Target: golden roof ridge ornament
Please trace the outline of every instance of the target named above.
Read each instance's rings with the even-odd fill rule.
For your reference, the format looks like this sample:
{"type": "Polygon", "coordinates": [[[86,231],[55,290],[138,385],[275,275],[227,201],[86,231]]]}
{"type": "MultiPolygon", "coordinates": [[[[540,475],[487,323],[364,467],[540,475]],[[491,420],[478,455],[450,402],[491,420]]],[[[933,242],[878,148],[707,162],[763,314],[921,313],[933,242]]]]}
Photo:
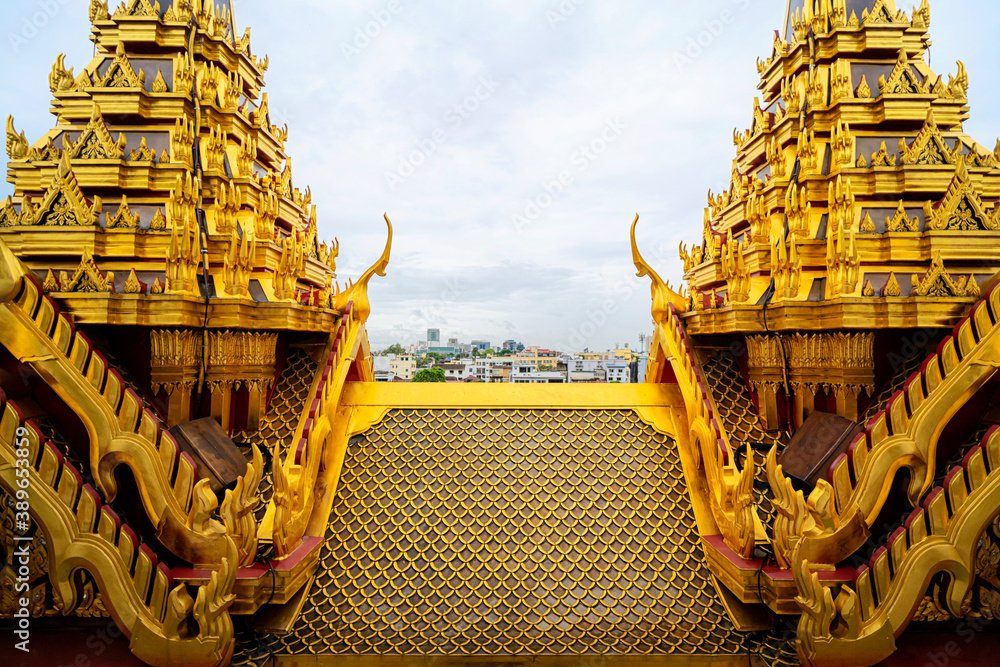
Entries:
{"type": "Polygon", "coordinates": [[[343,313],[349,304],[353,302],[352,315],[356,320],[362,323],[366,322],[371,311],[371,307],[368,295],[368,285],[372,277],[376,276],[385,277],[390,258],[393,235],[393,228],[388,215],[384,214],[388,229],[388,235],[385,248],[379,260],[368,269],[356,282],[350,281],[346,289],[341,293],[339,284],[335,284],[335,291],[333,295],[333,308],[343,313]]]}
{"type": "Polygon", "coordinates": [[[678,313],[688,312],[688,300],[683,294],[679,294],[673,290],[669,283],[665,283],[651,266],[646,262],[638,248],[635,233],[640,216],[637,212],[630,232],[633,262],[637,270],[637,278],[649,277],[651,281],[651,294],[652,302],[651,313],[655,322],[659,323],[664,322],[669,315],[669,306],[673,305],[678,313]]]}

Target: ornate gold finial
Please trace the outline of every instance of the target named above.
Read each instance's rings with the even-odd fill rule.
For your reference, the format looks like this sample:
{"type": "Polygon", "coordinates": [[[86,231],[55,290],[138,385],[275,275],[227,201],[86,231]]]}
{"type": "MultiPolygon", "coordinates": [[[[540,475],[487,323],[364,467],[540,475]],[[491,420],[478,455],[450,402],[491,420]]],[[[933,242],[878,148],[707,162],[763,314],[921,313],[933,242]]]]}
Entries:
{"type": "Polygon", "coordinates": [[[173,62],[173,91],[186,97],[190,96],[193,89],[196,73],[190,54],[186,52],[175,55],[173,62]]]}
{"type": "Polygon", "coordinates": [[[372,277],[376,275],[384,278],[390,260],[393,232],[392,224],[386,213],[384,219],[387,225],[388,233],[386,245],[381,257],[360,277],[356,283],[351,282],[343,292],[340,291],[339,284],[335,285],[335,291],[332,298],[334,309],[344,313],[349,303],[353,303],[352,312],[355,320],[361,323],[366,322],[371,311],[371,307],[368,295],[368,285],[372,277]]]}
{"type": "Polygon", "coordinates": [[[59,283],[62,291],[69,293],[75,292],[84,293],[114,292],[114,273],[109,270],[106,274],[100,271],[95,262],[89,247],[85,247],[81,261],[72,278],[65,271],[60,273],[59,283]]]}
{"type": "Polygon", "coordinates": [[[331,271],[335,273],[337,269],[336,261],[339,256],[340,247],[339,240],[335,238],[334,243],[329,246],[328,247],[325,241],[320,245],[319,256],[320,261],[328,267],[331,271]]]}
{"type": "Polygon", "coordinates": [[[918,232],[920,224],[919,217],[915,217],[910,221],[903,202],[900,201],[896,212],[894,216],[886,219],[886,232],[918,232]]]}
{"type": "Polygon", "coordinates": [[[689,301],[684,295],[674,292],[668,283],[664,282],[653,268],[643,258],[637,244],[635,233],[640,216],[636,215],[630,231],[633,262],[637,270],[637,277],[649,277],[651,282],[651,298],[652,302],[651,313],[655,322],[660,323],[666,321],[669,315],[669,306],[673,305],[677,312],[682,313],[688,310],[689,301]]]}
{"type": "Polygon", "coordinates": [[[291,234],[282,241],[282,253],[278,265],[274,271],[273,284],[274,298],[279,301],[290,301],[296,299],[296,284],[303,267],[305,259],[304,244],[301,240],[297,229],[293,229],[291,234]]]}
{"type": "Polygon", "coordinates": [[[75,84],[75,80],[73,74],[73,68],[65,70],[65,54],[60,54],[55,63],[49,76],[49,83],[50,91],[54,94],[58,92],[64,92],[72,90],[75,84]]]}
{"type": "Polygon", "coordinates": [[[127,278],[123,289],[123,293],[128,294],[143,294],[145,291],[146,285],[138,279],[134,267],[130,272],[127,278]]]}
{"type": "Polygon", "coordinates": [[[878,167],[895,167],[897,162],[898,157],[895,153],[889,154],[887,149],[887,145],[885,141],[883,141],[878,152],[873,154],[871,165],[873,168],[878,167]]]}
{"type": "Polygon", "coordinates": [[[167,279],[166,288],[170,293],[193,295],[198,295],[199,291],[197,283],[197,271],[200,261],[201,239],[197,224],[193,215],[189,214],[181,221],[174,217],[170,244],[167,250],[166,263],[166,275],[167,279]]]}
{"type": "Polygon", "coordinates": [[[29,145],[23,131],[19,134],[15,130],[12,116],[8,116],[6,141],[7,153],[8,157],[12,160],[22,160],[27,156],[29,145]]]}
{"type": "Polygon", "coordinates": [[[271,189],[266,189],[259,192],[257,203],[254,209],[254,224],[255,234],[258,238],[267,239],[272,238],[275,232],[275,224],[280,211],[280,200],[277,194],[271,189]]]}
{"type": "Polygon", "coordinates": [[[150,223],[150,231],[163,231],[166,227],[166,219],[161,208],[157,208],[156,212],[150,223]]]}
{"type": "Polygon", "coordinates": [[[863,75],[859,84],[855,92],[855,96],[860,99],[871,99],[872,95],[872,91],[867,81],[866,76],[863,75]]]}
{"type": "Polygon", "coordinates": [[[121,204],[116,214],[113,216],[109,213],[106,218],[106,227],[109,229],[115,228],[138,229],[140,222],[138,215],[132,213],[128,205],[127,196],[123,195],[121,204]]]}
{"type": "Polygon", "coordinates": [[[782,236],[778,236],[772,241],[771,252],[772,272],[775,278],[776,293],[779,299],[793,299],[797,297],[801,283],[802,262],[799,256],[797,237],[791,233],[786,241],[782,236]]]}
{"type": "Polygon", "coordinates": [[[831,70],[831,83],[832,95],[834,99],[845,98],[851,98],[854,94],[854,89],[852,82],[851,64],[849,60],[843,59],[835,61],[831,70]]]}
{"type": "Polygon", "coordinates": [[[855,150],[856,141],[851,131],[849,123],[838,120],[832,131],[831,142],[832,157],[835,165],[845,166],[849,167],[854,165],[856,149],[855,150]]]}
{"type": "Polygon", "coordinates": [[[42,287],[43,293],[48,294],[60,291],[59,286],[59,282],[51,268],[49,269],[42,287]]]}
{"type": "Polygon", "coordinates": [[[224,160],[227,144],[227,134],[220,124],[211,129],[206,148],[206,153],[208,157],[208,170],[212,170],[223,171],[224,160]]]}
{"type": "Polygon", "coordinates": [[[788,220],[789,232],[800,238],[805,238],[809,235],[812,206],[808,199],[808,188],[791,184],[786,191],[786,203],[785,207],[788,220]]]}
{"type": "Polygon", "coordinates": [[[877,227],[874,221],[871,216],[870,212],[866,211],[864,216],[859,226],[859,231],[866,233],[877,233],[877,227]]]}
{"type": "Polygon", "coordinates": [[[238,216],[244,202],[244,196],[242,188],[236,184],[230,185],[226,180],[220,180],[216,189],[215,220],[217,233],[228,234],[231,230],[235,230],[238,224],[238,216]]]}
{"type": "Polygon", "coordinates": [[[136,149],[132,149],[130,153],[130,160],[133,162],[146,162],[155,161],[156,157],[156,153],[148,147],[146,137],[143,136],[140,141],[140,146],[136,149]]]}
{"type": "Polygon", "coordinates": [[[166,93],[170,91],[164,77],[161,69],[159,69],[155,78],[151,86],[151,93],[166,93]]]}
{"type": "Polygon", "coordinates": [[[256,239],[251,237],[249,230],[245,230],[240,240],[236,226],[234,225],[231,232],[229,249],[223,259],[224,263],[223,282],[227,295],[245,298],[249,297],[249,282],[253,271],[256,252],[256,239]]]}
{"type": "Polygon", "coordinates": [[[830,212],[827,231],[827,255],[826,260],[828,272],[827,292],[829,298],[852,295],[856,289],[860,274],[860,256],[857,248],[854,221],[856,214],[856,201],[851,189],[850,179],[842,180],[839,176],[837,181],[829,185],[829,206],[830,212]],[[848,229],[850,230],[849,243],[847,238],[848,229]]]}
{"type": "Polygon", "coordinates": [[[915,8],[912,15],[911,26],[920,29],[928,29],[930,25],[930,11],[929,0],[923,0],[919,8],[915,8]]]}
{"type": "Polygon", "coordinates": [[[882,297],[899,297],[901,294],[901,287],[896,277],[895,272],[891,272],[888,281],[882,291],[882,297]]]}
{"type": "Polygon", "coordinates": [[[193,145],[195,137],[194,121],[181,118],[176,120],[174,128],[170,135],[171,143],[172,160],[185,164],[191,169],[193,166],[193,145]]]}
{"type": "Polygon", "coordinates": [[[90,0],[89,13],[89,17],[92,24],[98,21],[105,21],[109,19],[108,0],[90,0]]]}

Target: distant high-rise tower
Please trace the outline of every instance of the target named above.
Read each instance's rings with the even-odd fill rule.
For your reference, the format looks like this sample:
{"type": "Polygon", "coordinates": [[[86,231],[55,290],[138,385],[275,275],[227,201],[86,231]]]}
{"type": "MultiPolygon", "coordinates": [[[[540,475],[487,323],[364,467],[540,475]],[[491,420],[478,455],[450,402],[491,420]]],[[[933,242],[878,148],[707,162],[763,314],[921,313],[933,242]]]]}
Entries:
{"type": "Polygon", "coordinates": [[[434,343],[440,343],[440,329],[428,329],[427,334],[427,341],[433,346],[434,343]]]}

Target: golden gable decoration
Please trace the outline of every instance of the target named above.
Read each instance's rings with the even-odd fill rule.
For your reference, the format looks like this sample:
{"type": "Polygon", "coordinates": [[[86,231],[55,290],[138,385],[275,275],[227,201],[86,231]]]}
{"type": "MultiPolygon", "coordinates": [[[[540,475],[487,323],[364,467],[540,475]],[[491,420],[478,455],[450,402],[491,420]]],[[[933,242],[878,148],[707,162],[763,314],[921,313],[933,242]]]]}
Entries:
{"type": "Polygon", "coordinates": [[[60,290],[65,293],[114,293],[114,273],[110,271],[105,274],[100,271],[93,258],[90,248],[85,248],[79,266],[71,278],[66,271],[60,272],[59,282],[60,290]]]}
{"type": "Polygon", "coordinates": [[[95,102],[90,121],[78,140],[71,145],[65,145],[68,140],[68,134],[64,133],[64,152],[69,152],[69,158],[75,160],[119,160],[124,157],[126,145],[126,137],[120,133],[117,143],[115,142],[103,119],[102,113],[99,105],[95,102]]]}
{"type": "Polygon", "coordinates": [[[123,42],[119,42],[114,59],[103,77],[95,83],[95,87],[104,88],[143,88],[145,83],[145,71],[136,72],[125,53],[123,42]]]}
{"type": "Polygon", "coordinates": [[[89,226],[97,224],[103,207],[100,197],[95,196],[93,205],[89,205],[80,188],[70,166],[69,153],[65,153],[59,165],[55,176],[44,196],[38,209],[33,212],[29,219],[24,216],[28,212],[22,203],[22,224],[29,225],[60,226],[89,226]]]}
{"type": "Polygon", "coordinates": [[[930,91],[926,80],[920,80],[914,71],[905,49],[900,49],[898,61],[894,69],[887,79],[884,75],[879,78],[879,86],[882,96],[891,95],[911,95],[926,94],[930,91]]]}
{"type": "Polygon", "coordinates": [[[114,13],[113,17],[116,19],[123,17],[142,17],[159,18],[160,14],[160,5],[158,1],[154,5],[147,0],[131,0],[127,5],[123,2],[114,13]]]}
{"type": "Polygon", "coordinates": [[[50,137],[45,139],[41,147],[35,148],[31,148],[28,152],[25,158],[27,162],[54,162],[60,160],[62,152],[55,147],[50,137]]]}
{"type": "Polygon", "coordinates": [[[988,231],[1000,231],[1000,205],[995,209],[993,215],[988,214],[982,200],[972,184],[965,157],[961,155],[958,159],[955,175],[944,198],[937,205],[927,202],[924,207],[927,230],[988,231]]]}
{"type": "Polygon", "coordinates": [[[0,228],[13,227],[21,224],[21,216],[16,210],[13,205],[12,197],[8,197],[0,207],[0,228]]]}
{"type": "Polygon", "coordinates": [[[46,278],[42,286],[43,293],[48,294],[59,291],[59,282],[51,268],[47,272],[46,278]]]}
{"type": "Polygon", "coordinates": [[[953,279],[945,267],[941,253],[940,251],[935,253],[930,269],[922,276],[914,275],[910,278],[912,282],[912,295],[924,297],[973,297],[978,299],[981,295],[981,291],[973,274],[966,278],[953,279]]]}
{"type": "Polygon", "coordinates": [[[882,297],[901,297],[901,287],[895,274],[895,272],[891,272],[888,280],[882,291],[882,297]]]}
{"type": "Polygon", "coordinates": [[[862,24],[869,25],[883,23],[887,24],[898,23],[907,23],[906,18],[901,11],[897,11],[892,0],[877,0],[870,11],[865,8],[862,13],[862,24]]]}
{"type": "Polygon", "coordinates": [[[957,138],[954,150],[948,147],[936,123],[933,108],[928,110],[924,126],[912,143],[907,144],[906,139],[900,138],[899,147],[900,165],[955,165],[962,152],[962,142],[957,138]]]}

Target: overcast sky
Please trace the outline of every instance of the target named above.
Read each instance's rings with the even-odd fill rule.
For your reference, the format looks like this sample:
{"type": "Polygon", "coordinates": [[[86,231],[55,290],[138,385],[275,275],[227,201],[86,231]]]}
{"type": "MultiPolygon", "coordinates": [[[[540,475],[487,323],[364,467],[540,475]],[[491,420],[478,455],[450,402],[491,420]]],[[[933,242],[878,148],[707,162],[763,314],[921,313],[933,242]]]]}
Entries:
{"type": "MultiPolygon", "coordinates": [[[[341,281],[364,271],[379,255],[384,243],[383,211],[388,213],[396,230],[388,278],[373,281],[370,334],[374,347],[423,340],[427,327],[441,328],[443,338],[513,340],[560,349],[605,349],[617,343],[637,346],[639,334],[651,331],[648,284],[634,279],[627,230],[638,211],[640,246],[664,278],[679,282],[681,269],[676,250],[680,241],[699,242],[707,191],[727,188],[734,153],[733,128],[747,129],[757,82],[756,59],[769,54],[786,0],[620,1],[576,0],[238,0],[236,17],[240,32],[251,26],[253,52],[271,56],[267,79],[272,119],[291,128],[288,146],[297,187],[311,186],[319,211],[321,237],[341,239],[341,281]]],[[[11,113],[33,143],[52,125],[47,75],[60,51],[78,73],[92,58],[86,0],[6,1],[0,4],[1,113],[11,113]]],[[[966,131],[992,150],[1000,127],[1000,75],[991,44],[1000,26],[996,3],[983,0],[932,0],[932,69],[953,74],[958,57],[969,66],[973,115],[966,131]]]]}

